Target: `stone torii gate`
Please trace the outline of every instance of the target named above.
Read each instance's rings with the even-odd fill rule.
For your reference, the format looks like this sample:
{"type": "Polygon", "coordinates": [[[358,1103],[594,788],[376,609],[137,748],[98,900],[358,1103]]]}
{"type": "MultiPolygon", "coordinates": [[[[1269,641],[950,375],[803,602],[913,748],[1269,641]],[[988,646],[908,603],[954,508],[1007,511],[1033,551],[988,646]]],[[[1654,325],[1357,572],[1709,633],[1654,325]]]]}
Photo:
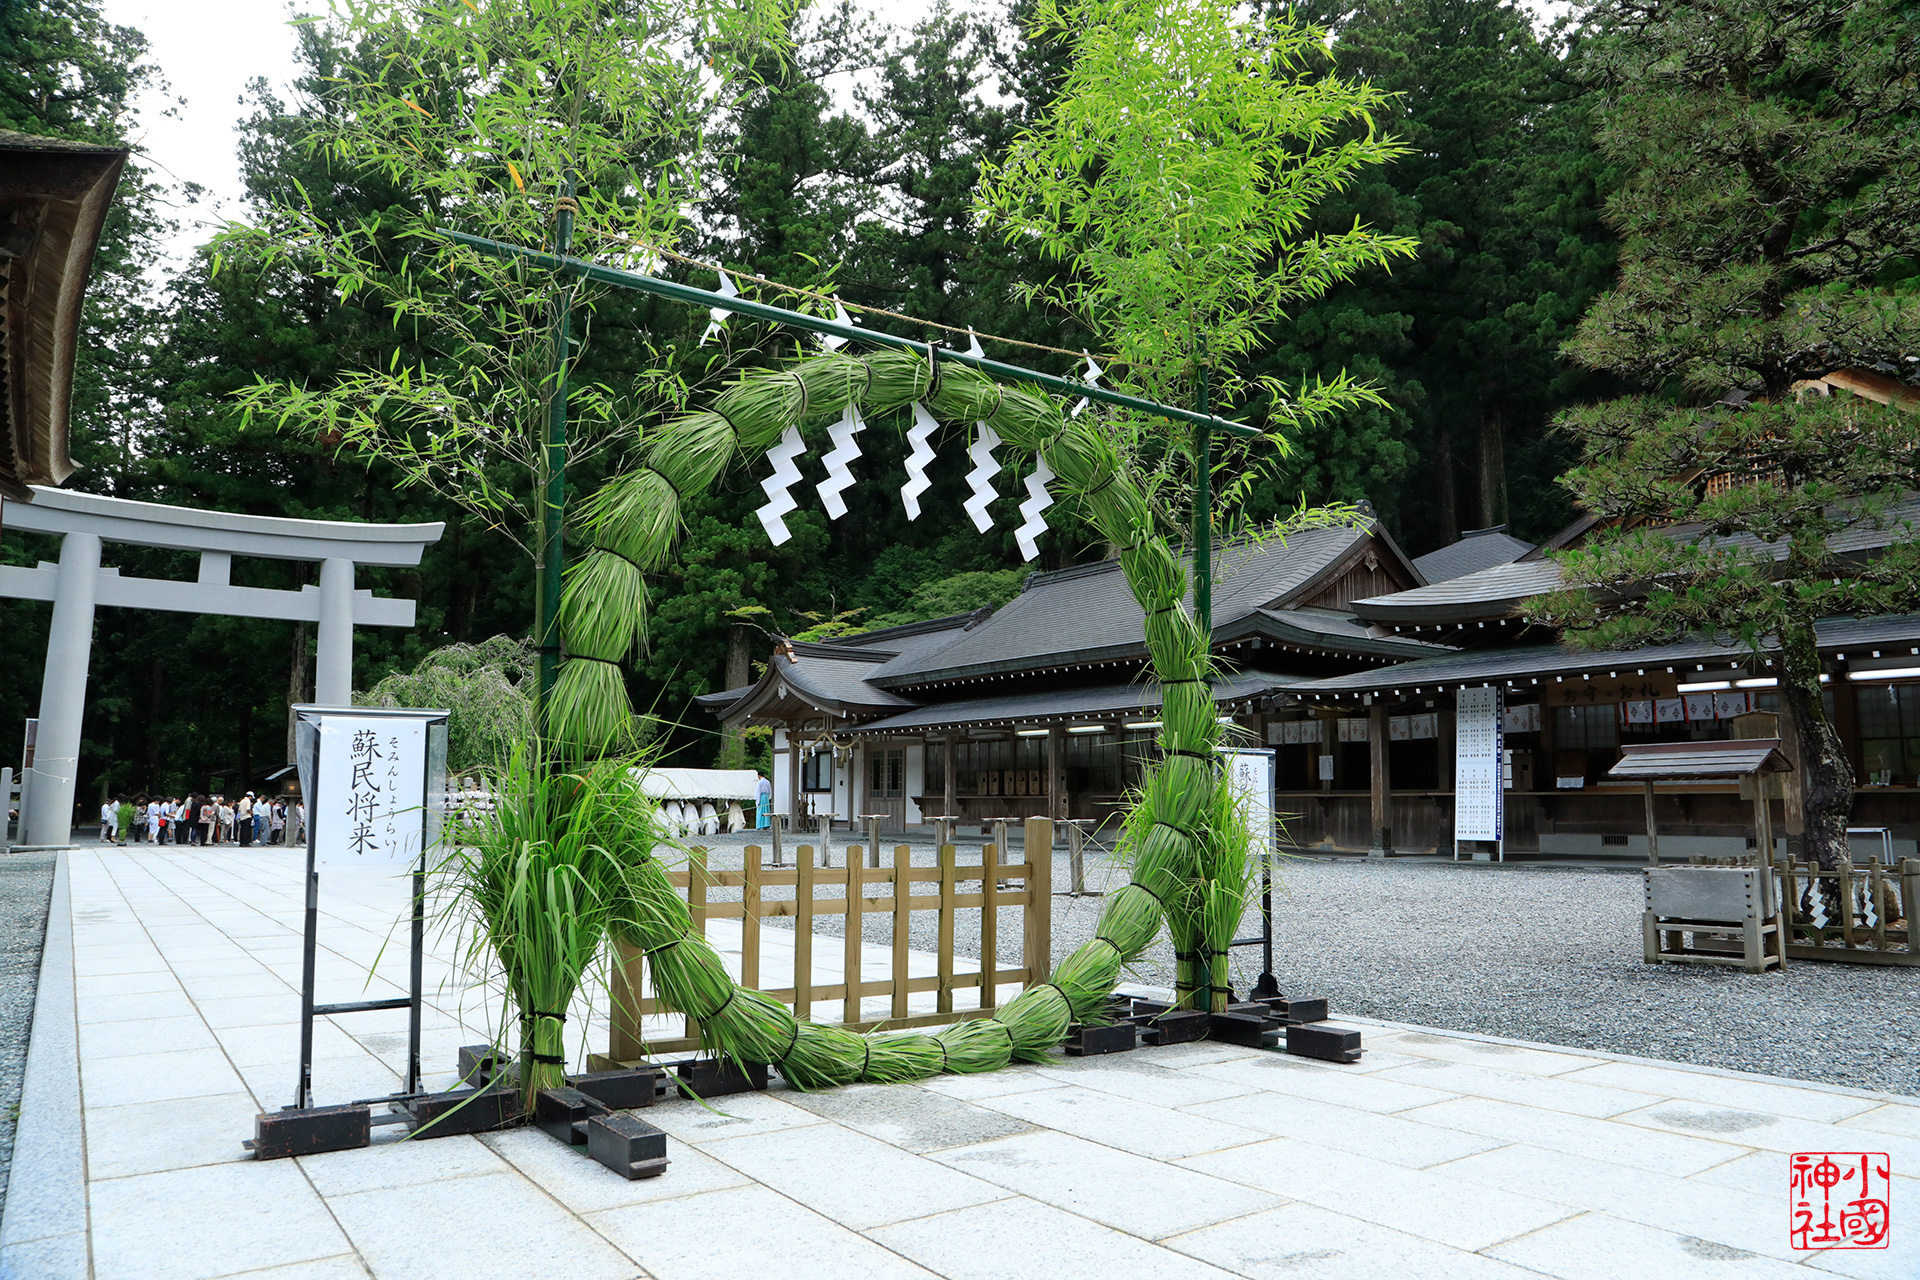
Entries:
{"type": "Polygon", "coordinates": [[[167,506],[34,486],[32,502],[9,501],[0,510],[0,527],[61,536],[60,561],[31,568],[0,565],[0,597],[51,601],[53,609],[40,703],[38,737],[22,821],[24,841],[36,845],[65,845],[70,838],[95,610],[100,605],[317,623],[315,701],[323,706],[351,703],[353,627],[358,626],[414,626],[416,602],[375,596],[354,586],[355,565],[418,566],[425,546],[441,538],[444,524],[381,525],[242,515],[167,506]],[[118,569],[100,565],[104,541],[199,552],[198,580],[191,582],[122,577],[118,569]],[[320,563],[319,585],[293,591],[235,586],[229,578],[233,555],[320,563]]]}

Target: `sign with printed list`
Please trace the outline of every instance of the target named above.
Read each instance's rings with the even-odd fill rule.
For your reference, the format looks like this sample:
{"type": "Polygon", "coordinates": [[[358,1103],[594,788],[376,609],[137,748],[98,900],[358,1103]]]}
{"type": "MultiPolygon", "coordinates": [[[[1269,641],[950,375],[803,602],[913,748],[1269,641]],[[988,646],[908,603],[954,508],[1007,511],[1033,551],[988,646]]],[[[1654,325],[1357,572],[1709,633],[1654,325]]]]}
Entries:
{"type": "Polygon", "coordinates": [[[1249,828],[1254,833],[1255,843],[1248,853],[1274,852],[1277,841],[1273,795],[1275,783],[1275,760],[1273,751],[1254,749],[1224,749],[1228,769],[1228,782],[1237,800],[1244,806],[1249,828]]]}
{"type": "Polygon", "coordinates": [[[1502,839],[1504,808],[1503,781],[1503,728],[1504,696],[1497,688],[1462,688],[1457,695],[1455,784],[1455,839],[1498,841],[1502,839]]]}
{"type": "Polygon", "coordinates": [[[318,779],[312,814],[316,867],[408,867],[420,856],[425,830],[427,723],[418,719],[327,714],[320,722],[318,779]]]}

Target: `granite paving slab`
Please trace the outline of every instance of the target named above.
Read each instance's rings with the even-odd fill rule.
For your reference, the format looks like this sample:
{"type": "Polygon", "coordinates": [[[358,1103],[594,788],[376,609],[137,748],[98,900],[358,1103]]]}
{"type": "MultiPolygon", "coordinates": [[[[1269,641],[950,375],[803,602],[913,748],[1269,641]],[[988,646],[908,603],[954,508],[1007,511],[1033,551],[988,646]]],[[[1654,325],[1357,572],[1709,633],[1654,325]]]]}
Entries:
{"type": "MultiPolygon", "coordinates": [[[[30,1191],[16,1185],[0,1233],[4,1280],[436,1280],[488,1280],[549,1272],[586,1280],[839,1280],[843,1277],[991,1280],[1118,1273],[1162,1280],[1382,1276],[1413,1280],[1845,1277],[1910,1280],[1920,1273],[1920,1232],[1904,1229],[1920,1192],[1920,1098],[1361,1018],[1369,1055],[1348,1066],[1205,1042],[1082,1060],[1058,1056],[985,1074],[803,1094],[785,1087],[700,1101],[674,1096],[638,1114],[666,1132],[670,1164],[659,1178],[628,1182],[536,1129],[413,1141],[385,1128],[369,1148],[260,1163],[240,1148],[255,1113],[291,1100],[298,1021],[300,866],[298,851],[132,849],[74,850],[61,858],[30,1066],[46,1079],[21,1123],[36,1173],[30,1191]],[[1887,1251],[1794,1252],[1786,1240],[1788,1155],[1809,1148],[1892,1152],[1895,1238],[1887,1251]]],[[[394,902],[376,880],[345,878],[322,897],[324,970],[339,992],[392,990],[394,902]]],[[[384,1013],[317,1023],[315,1077],[322,1099],[394,1088],[406,1048],[403,1019],[384,1013]]],[[[497,1003],[460,965],[457,938],[431,943],[424,1020],[428,1079],[449,1081],[457,1046],[491,1039],[497,1003]]],[[[577,1063],[606,1045],[605,1011],[584,995],[569,1012],[569,1053],[577,1063]]]]}

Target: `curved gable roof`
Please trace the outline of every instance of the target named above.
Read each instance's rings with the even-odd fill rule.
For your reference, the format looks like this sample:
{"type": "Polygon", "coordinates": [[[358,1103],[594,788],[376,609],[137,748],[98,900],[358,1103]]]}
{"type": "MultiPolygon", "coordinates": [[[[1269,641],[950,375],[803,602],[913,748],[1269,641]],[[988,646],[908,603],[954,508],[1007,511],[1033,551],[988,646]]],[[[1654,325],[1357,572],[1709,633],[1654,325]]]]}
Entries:
{"type": "MultiPolygon", "coordinates": [[[[1132,595],[1117,561],[1103,561],[1030,577],[1022,593],[978,625],[955,632],[949,642],[897,658],[874,676],[876,682],[895,689],[977,676],[1029,671],[1073,663],[1137,657],[1145,653],[1144,614],[1132,595]]],[[[1341,527],[1302,531],[1283,542],[1243,542],[1222,546],[1215,566],[1212,617],[1216,631],[1233,627],[1263,610],[1283,608],[1323,587],[1347,555],[1372,536],[1372,528],[1341,527]]],[[[1404,561],[1388,539],[1372,538],[1377,549],[1404,561]]]]}

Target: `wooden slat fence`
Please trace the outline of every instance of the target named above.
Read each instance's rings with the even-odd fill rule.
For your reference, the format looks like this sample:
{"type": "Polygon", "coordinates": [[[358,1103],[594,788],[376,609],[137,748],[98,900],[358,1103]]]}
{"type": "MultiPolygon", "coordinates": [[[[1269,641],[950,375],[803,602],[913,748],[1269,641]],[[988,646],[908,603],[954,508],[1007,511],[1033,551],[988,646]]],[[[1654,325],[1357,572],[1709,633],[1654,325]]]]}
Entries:
{"type": "MultiPolygon", "coordinates": [[[[1847,861],[1829,871],[1814,863],[1773,862],[1772,866],[1786,912],[1787,934],[1786,957],[1790,960],[1815,960],[1920,967],[1920,946],[1916,946],[1913,911],[1920,908],[1920,859],[1903,859],[1896,871],[1875,860],[1861,867],[1847,861]],[[1838,919],[1823,919],[1830,903],[1836,908],[1838,919]]],[[[1753,866],[1758,862],[1754,854],[1736,858],[1695,857],[1694,864],[1753,866]]]]}
{"type": "MultiPolygon", "coordinates": [[[[818,868],[812,846],[798,846],[792,867],[769,867],[760,846],[746,847],[742,870],[710,870],[706,849],[693,849],[688,868],[669,877],[686,895],[695,930],[704,935],[710,919],[741,920],[740,976],[742,983],[792,1007],[799,1018],[810,1019],[815,1002],[840,1001],[840,1024],[857,1031],[941,1025],[994,1013],[1000,983],[1042,983],[1050,973],[1052,825],[1047,819],[1028,819],[1025,828],[1026,861],[1007,864],[998,845],[985,845],[981,863],[961,863],[954,844],[939,846],[936,865],[912,865],[909,845],[894,846],[891,866],[869,867],[862,845],[838,846],[844,866],[818,868]],[[791,985],[761,988],[763,920],[791,919],[794,962],[791,985]],[[814,984],[813,949],[818,941],[812,929],[816,917],[845,917],[841,982],[814,984]],[[910,924],[914,912],[938,912],[936,975],[909,976],[910,924]],[[955,920],[961,911],[979,911],[984,954],[993,960],[979,972],[958,973],[954,962],[955,920]],[[863,921],[875,915],[891,918],[891,974],[870,979],[864,975],[863,921]],[[1023,909],[1022,954],[1018,968],[1001,967],[993,948],[1000,908],[1023,909]],[[863,1017],[863,998],[890,997],[890,1016],[877,1019],[863,1017]],[[909,996],[920,992],[936,992],[935,1011],[910,1014],[909,996]],[[710,901],[712,888],[739,888],[738,901],[710,901]],[[977,1004],[955,1008],[955,993],[977,991],[977,1004]],[[767,898],[766,889],[792,886],[794,898],[767,898]],[[841,896],[819,896],[822,888],[838,888],[841,896]]],[[[699,1024],[689,1015],[680,1037],[643,1039],[641,1019],[670,1012],[647,992],[643,956],[623,946],[617,952],[610,983],[613,1002],[609,1058],[620,1063],[699,1048],[699,1024]]]]}

